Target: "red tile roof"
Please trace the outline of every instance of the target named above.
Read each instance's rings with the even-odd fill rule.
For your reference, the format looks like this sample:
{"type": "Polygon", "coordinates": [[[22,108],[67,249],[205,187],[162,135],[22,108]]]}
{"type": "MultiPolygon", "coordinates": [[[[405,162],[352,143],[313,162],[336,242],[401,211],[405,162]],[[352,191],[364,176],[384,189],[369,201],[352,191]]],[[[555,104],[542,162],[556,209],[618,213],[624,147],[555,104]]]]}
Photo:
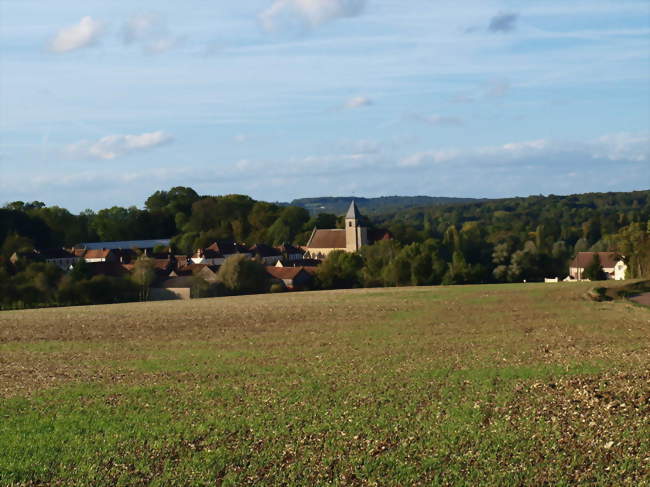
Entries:
{"type": "Polygon", "coordinates": [[[83,256],[86,259],[91,259],[106,258],[110,255],[112,251],[109,249],[88,249],[90,250],[86,250],[83,256]]]}

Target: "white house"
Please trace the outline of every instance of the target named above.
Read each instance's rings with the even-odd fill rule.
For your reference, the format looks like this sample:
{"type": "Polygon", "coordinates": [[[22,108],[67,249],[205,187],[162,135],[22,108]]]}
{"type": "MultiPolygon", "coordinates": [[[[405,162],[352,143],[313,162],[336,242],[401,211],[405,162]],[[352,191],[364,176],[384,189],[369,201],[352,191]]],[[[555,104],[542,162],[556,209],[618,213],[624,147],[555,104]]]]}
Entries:
{"type": "Polygon", "coordinates": [[[579,252],[570,264],[569,275],[573,280],[584,280],[584,271],[593,261],[596,256],[599,258],[602,269],[606,274],[608,279],[620,280],[624,280],[626,276],[627,265],[617,252],[579,252]]]}

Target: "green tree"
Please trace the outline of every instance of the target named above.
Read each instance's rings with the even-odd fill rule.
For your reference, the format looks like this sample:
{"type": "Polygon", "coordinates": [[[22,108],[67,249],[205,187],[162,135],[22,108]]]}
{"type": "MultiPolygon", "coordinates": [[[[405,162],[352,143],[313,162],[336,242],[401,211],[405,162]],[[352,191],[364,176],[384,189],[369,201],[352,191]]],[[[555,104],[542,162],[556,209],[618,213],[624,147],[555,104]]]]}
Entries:
{"type": "Polygon", "coordinates": [[[599,281],[607,279],[607,276],[602,267],[601,261],[598,253],[595,253],[591,263],[584,269],[583,278],[588,279],[592,281],[599,281]]]}
{"type": "Polygon", "coordinates": [[[392,240],[384,240],[371,245],[362,247],[359,252],[363,259],[363,267],[360,273],[360,278],[364,287],[375,287],[385,285],[385,280],[384,269],[387,268],[391,261],[396,258],[401,249],[399,242],[392,240]]]}
{"type": "Polygon", "coordinates": [[[140,255],[135,262],[132,274],[132,278],[139,288],[139,294],[138,296],[140,301],[147,301],[149,298],[150,288],[155,278],[155,269],[153,260],[143,255],[140,255]]]}
{"type": "Polygon", "coordinates": [[[318,280],[322,287],[328,289],[345,288],[349,288],[358,286],[360,282],[360,272],[363,266],[363,260],[359,254],[355,253],[348,253],[342,250],[338,250],[330,253],[322,264],[318,267],[317,274],[318,280]]]}
{"type": "Polygon", "coordinates": [[[628,277],[635,278],[639,278],[650,277],[650,219],[647,223],[635,222],[620,230],[621,231],[612,238],[616,244],[618,252],[624,257],[628,266],[628,277]]]}
{"type": "Polygon", "coordinates": [[[264,265],[254,260],[252,260],[243,254],[229,256],[220,268],[217,275],[217,280],[224,286],[226,290],[232,294],[243,294],[260,293],[266,291],[268,284],[268,277],[264,265]]]}

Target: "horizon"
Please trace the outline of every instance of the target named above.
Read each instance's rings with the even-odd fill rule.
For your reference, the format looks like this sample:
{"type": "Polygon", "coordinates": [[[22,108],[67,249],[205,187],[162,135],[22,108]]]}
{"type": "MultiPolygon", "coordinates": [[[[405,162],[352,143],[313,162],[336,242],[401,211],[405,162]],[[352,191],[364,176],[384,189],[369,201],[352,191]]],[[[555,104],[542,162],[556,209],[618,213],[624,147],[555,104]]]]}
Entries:
{"type": "Polygon", "coordinates": [[[146,0],[139,3],[65,0],[55,4],[27,0],[2,3],[0,19],[0,133],[0,203],[37,200],[78,211],[116,206],[142,206],[146,198],[161,187],[190,186],[201,194],[247,194],[257,200],[283,202],[321,192],[370,196],[409,194],[485,199],[598,192],[629,192],[650,186],[650,4],[642,0],[546,1],[472,0],[460,9],[455,2],[416,0],[407,6],[395,0],[253,0],[224,4],[193,0],[184,4],[146,0]]]}
{"type": "MultiPolygon", "coordinates": [[[[310,196],[281,201],[282,200],[270,200],[258,199],[242,193],[204,194],[198,193],[200,198],[220,197],[232,195],[236,194],[250,197],[255,201],[262,201],[268,203],[280,205],[291,205],[294,201],[308,199],[318,200],[323,199],[349,199],[350,201],[365,200],[374,200],[382,198],[423,198],[459,199],[473,200],[472,203],[478,202],[537,197],[562,197],[577,196],[591,194],[611,194],[629,193],[650,191],[650,187],[647,188],[635,189],[628,191],[589,191],[578,193],[572,193],[560,194],[552,193],[544,194],[514,195],[494,198],[476,197],[443,196],[419,194],[417,195],[395,195],[395,194],[372,197],[357,195],[325,196],[310,196]]],[[[48,202],[36,199],[16,200],[12,201],[0,202],[3,207],[19,201],[26,204],[37,202],[44,203],[46,207],[59,206],[77,215],[84,211],[90,210],[94,212],[116,206],[128,208],[133,207],[140,209],[146,209],[145,202],[150,195],[143,200],[141,205],[133,204],[114,205],[93,208],[89,207],[80,207],[80,209],[76,209],[54,204],[48,204],[48,202]]],[[[462,201],[456,203],[452,202],[449,204],[463,204],[462,201]]],[[[160,191],[168,191],[172,188],[168,188],[160,191]]],[[[446,203],[439,203],[442,206],[446,203]]]]}

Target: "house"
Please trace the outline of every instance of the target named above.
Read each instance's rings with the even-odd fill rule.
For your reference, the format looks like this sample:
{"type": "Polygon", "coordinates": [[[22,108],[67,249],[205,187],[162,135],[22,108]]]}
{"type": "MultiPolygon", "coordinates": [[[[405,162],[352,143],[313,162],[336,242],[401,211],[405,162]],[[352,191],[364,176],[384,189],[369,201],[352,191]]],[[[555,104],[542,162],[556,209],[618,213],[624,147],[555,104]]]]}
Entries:
{"type": "Polygon", "coordinates": [[[302,260],[304,257],[305,251],[302,249],[286,243],[283,243],[281,246],[277,247],[282,257],[282,261],[286,263],[289,262],[293,264],[294,262],[302,260]]]}
{"type": "Polygon", "coordinates": [[[82,258],[72,250],[61,248],[54,248],[52,249],[36,249],[26,252],[16,252],[10,256],[9,261],[14,265],[20,260],[26,260],[36,262],[44,262],[51,263],[66,271],[82,258]]]}
{"type": "Polygon", "coordinates": [[[256,244],[249,249],[254,258],[258,259],[261,262],[266,265],[274,265],[282,259],[282,252],[278,249],[268,245],[264,244],[256,244]]]}
{"type": "Polygon", "coordinates": [[[303,259],[305,258],[297,260],[289,260],[285,261],[283,260],[279,261],[274,265],[277,267],[296,267],[315,268],[320,265],[322,261],[317,259],[303,259]]]}
{"type": "Polygon", "coordinates": [[[149,299],[154,301],[161,300],[174,300],[176,299],[187,300],[191,299],[191,292],[194,282],[194,276],[181,276],[167,279],[158,283],[150,289],[149,299]]]}
{"type": "Polygon", "coordinates": [[[355,252],[365,245],[369,245],[378,240],[391,239],[390,233],[384,230],[370,232],[367,227],[362,226],[362,217],[355,202],[352,201],[345,216],[345,228],[341,229],[314,229],[305,248],[304,258],[311,259],[324,259],[332,252],[338,250],[349,252],[355,252]]]}
{"type": "Polygon", "coordinates": [[[267,273],[270,277],[272,283],[277,283],[281,284],[289,290],[297,290],[308,289],[313,282],[314,278],[313,272],[303,267],[283,267],[267,266],[265,268],[267,273]]]}
{"type": "Polygon", "coordinates": [[[578,252],[570,264],[569,271],[569,277],[577,281],[584,280],[583,276],[586,268],[593,262],[594,258],[598,255],[603,270],[607,275],[607,279],[624,280],[626,276],[627,265],[617,252],[578,252]]]}
{"type": "Polygon", "coordinates": [[[86,249],[83,253],[79,252],[82,258],[88,263],[110,262],[119,260],[117,256],[112,249],[102,248],[98,249],[86,249]]]}
{"type": "Polygon", "coordinates": [[[192,262],[196,264],[216,265],[219,266],[223,264],[228,257],[239,254],[244,254],[250,257],[252,252],[244,245],[230,240],[219,240],[214,242],[209,246],[204,249],[198,249],[191,258],[192,262]]]}
{"type": "Polygon", "coordinates": [[[54,264],[66,271],[77,262],[81,259],[71,251],[63,248],[47,249],[37,251],[42,259],[49,263],[54,264]]]}
{"type": "Polygon", "coordinates": [[[172,277],[193,276],[198,277],[209,283],[213,283],[217,281],[218,266],[209,266],[205,264],[191,264],[186,266],[172,270],[169,275],[170,279],[172,277]]]}

